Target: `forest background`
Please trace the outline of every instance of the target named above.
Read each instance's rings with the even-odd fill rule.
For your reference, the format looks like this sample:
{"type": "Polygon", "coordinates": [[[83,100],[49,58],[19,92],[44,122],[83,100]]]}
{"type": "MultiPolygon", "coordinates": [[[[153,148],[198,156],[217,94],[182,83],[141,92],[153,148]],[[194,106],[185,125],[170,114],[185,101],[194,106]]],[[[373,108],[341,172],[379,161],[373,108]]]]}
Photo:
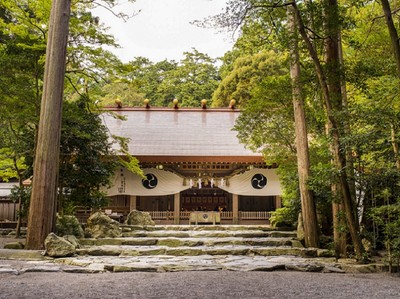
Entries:
{"type": "MultiPolygon", "coordinates": [[[[201,100],[206,99],[211,107],[226,107],[233,99],[242,112],[235,127],[240,141],[252,149],[263,153],[266,163],[276,163],[284,190],[284,207],[276,212],[272,220],[274,225],[296,225],[301,212],[307,246],[331,246],[338,256],[353,254],[360,260],[366,260],[371,251],[386,247],[394,260],[400,257],[400,230],[399,189],[400,162],[398,142],[399,128],[400,47],[397,33],[399,25],[398,4],[394,1],[338,1],[331,0],[295,2],[287,1],[227,0],[226,12],[195,22],[198,26],[211,26],[236,32],[238,38],[233,48],[218,61],[194,49],[185,53],[182,61],[153,62],[142,56],[124,64],[104,47],[117,45],[100,20],[90,12],[95,5],[106,5],[115,11],[117,0],[99,1],[72,1],[67,52],[62,126],[59,185],[59,210],[69,214],[78,203],[94,207],[105,205],[105,196],[98,191],[100,186],[107,185],[116,165],[127,162],[117,159],[104,160],[104,156],[116,156],[108,139],[108,131],[101,121],[101,107],[121,102],[123,106],[141,106],[146,98],[154,106],[172,106],[172,100],[177,98],[181,107],[199,107],[201,100]]],[[[0,0],[0,177],[3,181],[18,179],[21,186],[12,193],[21,204],[21,217],[28,206],[29,190],[21,183],[32,176],[42,92],[46,46],[51,0],[0,0]]],[[[132,156],[128,167],[140,173],[137,161],[132,156]]],[[[114,142],[126,142],[117,137],[114,142]]]]}

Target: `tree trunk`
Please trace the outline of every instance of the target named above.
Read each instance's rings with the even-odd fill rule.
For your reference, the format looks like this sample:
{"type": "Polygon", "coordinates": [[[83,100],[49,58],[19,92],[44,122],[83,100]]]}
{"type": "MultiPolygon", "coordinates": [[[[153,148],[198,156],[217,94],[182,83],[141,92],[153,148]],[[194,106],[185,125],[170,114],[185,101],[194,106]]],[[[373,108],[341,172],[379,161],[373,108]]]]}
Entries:
{"type": "MultiPolygon", "coordinates": [[[[295,10],[296,18],[298,25],[299,31],[306,45],[314,65],[321,89],[329,124],[331,128],[332,145],[333,155],[335,166],[338,171],[339,185],[343,194],[343,201],[346,218],[356,254],[358,260],[362,260],[364,257],[364,249],[359,234],[359,229],[354,212],[353,201],[351,195],[350,188],[347,181],[346,167],[344,155],[341,150],[339,126],[335,117],[335,112],[331,101],[330,93],[327,82],[327,78],[317,54],[308,37],[299,11],[296,2],[291,3],[295,10]]],[[[328,7],[336,5],[333,3],[329,3],[328,7]]],[[[337,21],[333,23],[336,27],[337,21]]],[[[329,20],[327,24],[332,24],[329,20]]]]}
{"type": "Polygon", "coordinates": [[[395,25],[394,26],[391,10],[390,5],[388,0],[381,0],[381,2],[386,22],[391,39],[393,49],[397,67],[397,74],[400,79],[400,47],[398,34],[395,25]]]}
{"type": "MultiPolygon", "coordinates": [[[[347,235],[345,231],[347,226],[346,224],[345,213],[343,203],[343,197],[340,191],[340,187],[337,182],[333,182],[331,188],[332,193],[333,197],[332,208],[333,228],[334,246],[335,256],[337,259],[341,257],[345,257],[347,254],[347,235]]],[[[329,135],[330,130],[329,124],[327,124],[326,129],[326,134],[329,135]]],[[[333,150],[331,146],[330,150],[333,156],[333,150]]]]}
{"type": "Polygon", "coordinates": [[[395,126],[392,123],[391,126],[391,141],[394,154],[396,166],[397,169],[400,170],[400,164],[399,149],[399,145],[397,141],[396,134],[395,126]]]}
{"type": "MultiPolygon", "coordinates": [[[[331,102],[336,114],[338,111],[343,116],[343,109],[347,107],[347,98],[345,102],[346,89],[342,75],[342,60],[341,45],[339,25],[330,25],[327,30],[328,34],[325,45],[326,63],[326,68],[329,75],[327,81],[331,102]]],[[[346,234],[343,229],[346,225],[343,217],[345,212],[343,202],[343,197],[339,190],[341,189],[336,182],[332,186],[332,190],[336,200],[332,203],[333,225],[334,241],[335,255],[337,258],[341,256],[346,256],[346,234]]],[[[348,175],[346,180],[350,190],[352,203],[355,198],[354,181],[350,182],[349,178],[354,178],[354,176],[350,176],[350,171],[351,167],[347,149],[343,155],[346,165],[345,171],[348,175]]],[[[331,6],[335,6],[335,0],[328,0],[329,3],[325,12],[326,22],[325,26],[334,19],[339,19],[338,11],[331,6]]],[[[341,120],[342,127],[336,130],[341,130],[343,134],[349,133],[349,129],[346,122],[346,118],[341,120]]],[[[332,157],[338,156],[335,153],[335,146],[331,146],[332,157]]],[[[329,123],[327,136],[332,128],[329,123]]],[[[334,159],[332,164],[337,164],[334,159]]]]}
{"type": "MultiPolygon", "coordinates": [[[[381,2],[386,22],[391,39],[391,41],[397,68],[397,75],[400,80],[400,50],[399,37],[395,26],[393,20],[389,0],[381,0],[381,2]]],[[[400,169],[399,145],[396,136],[396,132],[395,128],[393,124],[391,124],[391,140],[394,153],[396,168],[400,169]]]]}
{"type": "Polygon", "coordinates": [[[292,93],[294,112],[297,158],[297,162],[301,200],[302,216],[304,228],[305,247],[319,247],[319,235],[316,208],[314,195],[307,185],[310,175],[310,164],[308,142],[306,121],[300,81],[300,68],[298,48],[298,33],[296,29],[295,16],[293,12],[293,7],[287,7],[287,13],[289,22],[290,40],[290,72],[292,84],[292,93]]]}
{"type": "Polygon", "coordinates": [[[17,170],[18,174],[19,184],[19,188],[18,205],[17,211],[18,211],[17,219],[16,232],[16,238],[20,238],[21,231],[22,217],[22,196],[23,190],[22,190],[24,187],[22,177],[19,171],[20,170],[17,170]]]}
{"type": "Polygon", "coordinates": [[[31,200],[28,221],[28,231],[26,243],[26,249],[44,249],[44,241],[47,236],[54,228],[58,170],[59,152],[61,128],[62,106],[64,84],[66,49],[67,43],[70,9],[70,0],[53,0],[50,21],[47,46],[46,51],[46,60],[43,91],[37,144],[34,165],[31,200]]]}

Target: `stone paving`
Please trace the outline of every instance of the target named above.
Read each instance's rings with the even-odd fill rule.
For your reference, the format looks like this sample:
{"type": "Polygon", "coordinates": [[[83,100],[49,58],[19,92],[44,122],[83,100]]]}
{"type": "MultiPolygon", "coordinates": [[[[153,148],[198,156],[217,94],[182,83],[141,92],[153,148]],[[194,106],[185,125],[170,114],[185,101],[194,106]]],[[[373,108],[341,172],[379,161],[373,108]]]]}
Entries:
{"type": "MultiPolygon", "coordinates": [[[[79,256],[55,259],[45,259],[32,261],[22,260],[4,260],[0,259],[0,273],[6,273],[18,275],[28,272],[57,272],[80,273],[123,272],[165,272],[188,271],[267,271],[284,270],[308,272],[341,273],[367,273],[380,272],[384,270],[382,264],[374,264],[360,265],[356,264],[354,260],[349,259],[345,259],[337,261],[333,258],[315,258],[311,259],[292,256],[273,256],[269,257],[257,256],[212,256],[208,255],[190,256],[166,256],[158,255],[156,256],[118,257],[108,256],[79,256]]],[[[0,258],[2,253],[0,249],[0,258]]]]}

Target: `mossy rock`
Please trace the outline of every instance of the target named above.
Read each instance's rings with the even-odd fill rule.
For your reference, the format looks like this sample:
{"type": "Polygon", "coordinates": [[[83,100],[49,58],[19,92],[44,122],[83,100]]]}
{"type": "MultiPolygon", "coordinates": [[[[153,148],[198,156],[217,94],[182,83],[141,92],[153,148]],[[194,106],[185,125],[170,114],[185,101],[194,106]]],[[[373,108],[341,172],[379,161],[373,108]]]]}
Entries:
{"type": "Polygon", "coordinates": [[[101,212],[96,212],[89,217],[87,221],[87,226],[85,229],[85,235],[94,238],[114,238],[122,236],[122,231],[120,227],[118,222],[112,219],[105,214],[101,212]]]}
{"type": "Polygon", "coordinates": [[[20,249],[24,249],[24,244],[20,242],[12,242],[8,243],[4,245],[4,249],[16,249],[16,250],[20,249]]]}
{"type": "Polygon", "coordinates": [[[136,210],[132,210],[128,215],[127,217],[126,224],[130,225],[149,226],[154,226],[155,224],[150,215],[148,212],[143,212],[136,210]]]}

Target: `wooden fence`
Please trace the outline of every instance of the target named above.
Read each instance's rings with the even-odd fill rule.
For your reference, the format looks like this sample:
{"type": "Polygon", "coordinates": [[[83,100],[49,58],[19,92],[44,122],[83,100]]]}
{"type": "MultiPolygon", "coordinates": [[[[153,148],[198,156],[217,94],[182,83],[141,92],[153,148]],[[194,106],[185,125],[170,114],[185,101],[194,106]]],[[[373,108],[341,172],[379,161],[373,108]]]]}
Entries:
{"type": "Polygon", "coordinates": [[[17,204],[10,200],[0,200],[0,221],[16,221],[17,219],[17,212],[16,214],[17,208],[17,204]]]}

